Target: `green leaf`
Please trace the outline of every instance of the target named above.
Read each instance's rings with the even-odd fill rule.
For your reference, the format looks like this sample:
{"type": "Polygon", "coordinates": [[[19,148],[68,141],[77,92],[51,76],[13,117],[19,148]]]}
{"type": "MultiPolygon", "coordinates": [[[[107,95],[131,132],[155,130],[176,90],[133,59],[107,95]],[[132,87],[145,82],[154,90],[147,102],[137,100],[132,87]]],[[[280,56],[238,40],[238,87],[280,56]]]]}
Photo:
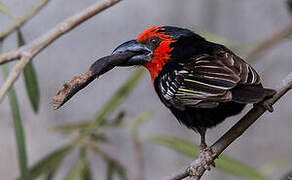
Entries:
{"type": "Polygon", "coordinates": [[[111,125],[116,126],[120,126],[121,125],[124,118],[126,114],[126,112],[124,111],[120,111],[116,117],[110,122],[111,125]]]}
{"type": "Polygon", "coordinates": [[[91,172],[88,159],[87,160],[86,150],[85,148],[81,148],[80,151],[80,157],[76,164],[75,165],[72,169],[66,176],[64,179],[67,180],[75,180],[79,179],[80,176],[82,180],[91,180],[92,178],[91,172]]]}
{"type": "Polygon", "coordinates": [[[145,71],[144,69],[140,68],[135,71],[135,72],[126,82],[121,88],[119,88],[109,101],[104,105],[102,109],[96,116],[93,120],[92,123],[90,123],[88,128],[86,129],[84,134],[89,134],[96,130],[96,127],[100,126],[102,124],[107,123],[105,120],[105,118],[116,110],[126,99],[131,93],[137,85],[138,83],[141,79],[145,71]]]}
{"type": "Polygon", "coordinates": [[[83,129],[88,128],[92,122],[93,121],[86,121],[84,122],[68,123],[58,126],[55,128],[57,131],[61,131],[63,133],[70,133],[71,131],[83,129]]]}
{"type": "Polygon", "coordinates": [[[80,158],[75,165],[71,170],[66,176],[64,179],[65,180],[78,180],[78,179],[81,175],[82,169],[84,168],[84,164],[82,160],[80,158]]]}
{"type": "MultiPolygon", "coordinates": [[[[39,112],[38,111],[40,99],[40,95],[38,82],[36,72],[34,66],[32,62],[29,62],[24,69],[23,74],[24,72],[24,80],[26,89],[30,102],[35,113],[39,112]]],[[[19,47],[24,45],[25,43],[23,36],[20,30],[17,30],[18,44],[19,47]]]]}
{"type": "Polygon", "coordinates": [[[274,174],[280,171],[282,170],[280,169],[285,169],[287,167],[292,167],[292,155],[288,155],[287,157],[287,155],[283,157],[271,162],[263,164],[260,169],[262,169],[260,170],[266,174],[274,174]]]}
{"type": "Polygon", "coordinates": [[[139,138],[139,142],[140,141],[138,131],[139,126],[143,124],[148,121],[152,114],[149,112],[144,112],[140,113],[136,118],[134,118],[130,124],[130,129],[132,134],[134,138],[138,138],[135,140],[138,140],[139,138]]]}
{"type": "Polygon", "coordinates": [[[36,179],[37,178],[43,174],[48,173],[48,175],[49,177],[51,172],[52,173],[54,174],[54,171],[58,169],[66,155],[72,150],[74,146],[70,144],[71,145],[64,146],[47,155],[47,156],[40,160],[34,165],[32,167],[30,170],[31,177],[32,179],[36,179]]]}
{"type": "MultiPolygon", "coordinates": [[[[263,180],[267,179],[266,177],[259,172],[253,168],[243,163],[228,156],[224,155],[222,155],[215,161],[217,169],[226,173],[248,179],[257,180],[263,180]]],[[[180,139],[172,137],[169,137],[157,136],[152,138],[151,137],[151,141],[168,147],[174,150],[194,159],[196,159],[199,155],[199,146],[194,143],[180,139]]]]}
{"type": "Polygon", "coordinates": [[[81,171],[81,179],[84,180],[91,180],[93,179],[91,170],[90,165],[90,163],[87,157],[86,149],[82,148],[81,153],[81,159],[84,165],[82,170],[81,171]]]}
{"type": "Polygon", "coordinates": [[[84,180],[91,180],[93,179],[91,170],[90,165],[88,161],[88,159],[86,159],[84,163],[84,166],[81,173],[81,179],[84,180]]]}
{"type": "Polygon", "coordinates": [[[15,20],[18,19],[5,7],[7,6],[4,6],[0,1],[0,11],[5,14],[11,18],[15,20]]]}
{"type": "Polygon", "coordinates": [[[17,35],[18,43],[18,47],[22,46],[26,44],[21,31],[20,29],[17,29],[17,35]]]}
{"type": "Polygon", "coordinates": [[[95,122],[96,120],[97,122],[102,120],[107,116],[116,110],[125,100],[131,93],[134,89],[142,77],[145,71],[141,68],[135,71],[135,72],[126,82],[122,87],[118,89],[118,90],[106,104],[102,109],[97,115],[95,118],[95,122]]]}
{"type": "Polygon", "coordinates": [[[118,89],[112,97],[103,107],[97,114],[93,120],[84,122],[72,123],[59,126],[56,129],[64,133],[70,133],[71,131],[78,130],[84,130],[84,134],[89,134],[91,133],[99,127],[108,127],[117,126],[121,124],[121,121],[124,116],[124,113],[119,113],[117,117],[112,121],[110,122],[106,120],[107,116],[114,112],[125,100],[131,93],[141,79],[144,73],[144,69],[140,68],[140,69],[136,70],[134,74],[128,79],[122,87],[118,89]]]}
{"type": "Polygon", "coordinates": [[[52,180],[57,170],[57,168],[55,168],[53,169],[47,173],[46,178],[45,176],[45,180],[52,180]]]}
{"type": "Polygon", "coordinates": [[[30,101],[31,104],[35,113],[37,113],[39,108],[40,98],[40,96],[38,82],[36,75],[36,72],[34,66],[32,62],[29,62],[24,69],[24,79],[27,93],[29,97],[30,101]]]}
{"type": "Polygon", "coordinates": [[[189,157],[196,159],[199,155],[199,147],[197,144],[187,141],[173,137],[155,136],[150,139],[152,142],[166,146],[189,157]]]}
{"type": "Polygon", "coordinates": [[[287,7],[290,13],[292,14],[292,0],[286,0],[287,7]]]}
{"type": "Polygon", "coordinates": [[[93,133],[90,135],[90,139],[97,142],[101,142],[105,143],[109,141],[107,136],[105,134],[101,133],[93,133]]]}
{"type": "Polygon", "coordinates": [[[113,180],[115,169],[114,165],[112,161],[108,161],[107,164],[106,179],[107,180],[113,180]]]}
{"type": "Polygon", "coordinates": [[[127,174],[126,171],[126,167],[123,166],[120,162],[116,161],[114,161],[112,157],[108,154],[100,149],[95,143],[91,142],[89,142],[89,146],[91,147],[92,151],[103,158],[108,167],[107,170],[107,180],[110,180],[114,177],[112,177],[114,174],[116,172],[118,176],[122,180],[128,180],[127,174]]]}
{"type": "MultiPolygon", "coordinates": [[[[20,169],[21,175],[21,179],[24,180],[29,180],[28,162],[27,158],[26,145],[25,136],[23,127],[21,117],[19,106],[15,90],[14,90],[13,86],[12,86],[9,91],[9,95],[8,96],[12,112],[13,119],[14,125],[14,130],[16,138],[18,154],[18,158],[20,169]]],[[[7,65],[2,65],[4,76],[6,79],[9,73],[9,69],[7,65]]],[[[2,50],[2,41],[0,41],[0,54],[2,50]]]]}
{"type": "Polygon", "coordinates": [[[121,180],[128,180],[128,178],[125,172],[119,165],[115,164],[115,162],[108,160],[107,163],[107,169],[106,176],[106,180],[113,180],[114,178],[115,173],[121,180]]]}
{"type": "MultiPolygon", "coordinates": [[[[71,133],[71,132],[76,130],[81,131],[88,128],[92,125],[93,121],[92,120],[90,121],[85,121],[73,123],[67,123],[56,127],[55,129],[63,133],[71,133]]],[[[99,128],[99,130],[103,130],[108,128],[115,127],[122,125],[122,121],[125,115],[125,112],[121,111],[122,112],[119,112],[117,116],[113,119],[112,120],[108,120],[106,119],[103,123],[99,123],[95,124],[95,128],[99,128]]]]}
{"type": "Polygon", "coordinates": [[[121,168],[119,166],[115,166],[116,170],[116,172],[118,176],[121,180],[129,180],[127,176],[125,171],[121,168]]]}

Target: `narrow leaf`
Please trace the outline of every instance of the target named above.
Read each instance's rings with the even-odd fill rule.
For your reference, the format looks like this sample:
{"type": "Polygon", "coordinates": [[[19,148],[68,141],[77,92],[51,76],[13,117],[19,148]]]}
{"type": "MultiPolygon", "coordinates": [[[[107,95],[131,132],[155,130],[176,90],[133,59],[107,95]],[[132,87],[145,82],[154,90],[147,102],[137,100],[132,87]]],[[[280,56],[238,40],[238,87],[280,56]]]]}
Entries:
{"type": "MultiPolygon", "coordinates": [[[[14,90],[13,86],[12,86],[9,91],[9,96],[8,96],[12,112],[13,119],[14,125],[14,129],[17,145],[18,155],[19,167],[20,165],[21,179],[24,180],[29,180],[28,162],[27,157],[26,146],[25,135],[22,123],[20,111],[18,102],[15,90],[14,90]]],[[[6,79],[9,73],[9,69],[7,65],[2,65],[4,76],[6,79]]],[[[2,41],[0,41],[0,54],[2,50],[2,41]]]]}
{"type": "Polygon", "coordinates": [[[81,179],[84,180],[92,180],[93,179],[91,170],[90,165],[88,161],[88,159],[87,159],[84,165],[84,167],[81,173],[81,179]]]}
{"type": "Polygon", "coordinates": [[[32,167],[30,170],[31,178],[34,179],[38,178],[41,175],[47,173],[53,172],[54,175],[54,171],[61,165],[61,163],[67,154],[73,149],[73,145],[68,145],[62,147],[47,155],[47,156],[40,160],[34,165],[32,167]]]}
{"type": "Polygon", "coordinates": [[[71,170],[66,176],[64,179],[67,180],[79,180],[77,179],[81,176],[82,172],[83,168],[84,170],[84,162],[81,160],[83,159],[79,159],[75,165],[71,170]]]}
{"type": "Polygon", "coordinates": [[[18,19],[5,7],[7,6],[4,6],[0,1],[0,11],[5,14],[11,18],[15,20],[18,19]]]}
{"type": "MultiPolygon", "coordinates": [[[[228,156],[224,155],[222,155],[215,161],[217,169],[226,173],[248,179],[257,180],[263,180],[268,179],[263,175],[257,171],[253,168],[243,163],[228,156]]],[[[172,137],[169,137],[158,136],[151,138],[152,141],[159,144],[163,145],[183,154],[194,159],[196,159],[199,155],[199,146],[194,143],[180,139],[172,137]]]]}
{"type": "Polygon", "coordinates": [[[101,142],[105,143],[109,141],[106,135],[102,133],[92,133],[90,136],[90,138],[92,141],[101,142]]]}
{"type": "Polygon", "coordinates": [[[115,169],[114,165],[112,161],[108,161],[107,164],[106,179],[107,180],[113,180],[113,176],[114,176],[115,169]]]}
{"type": "Polygon", "coordinates": [[[68,123],[58,126],[55,128],[57,131],[61,131],[63,133],[70,133],[71,131],[78,130],[86,128],[88,128],[92,122],[93,121],[87,121],[83,122],[69,123],[68,123]]]}
{"type": "Polygon", "coordinates": [[[126,99],[131,93],[137,85],[138,83],[141,79],[145,71],[141,68],[140,68],[135,71],[135,72],[126,82],[121,88],[119,88],[109,101],[104,105],[102,109],[96,116],[90,124],[86,131],[85,129],[85,134],[92,133],[92,131],[95,131],[96,127],[101,126],[101,124],[102,124],[106,123],[105,118],[117,109],[126,99]]]}
{"type": "Polygon", "coordinates": [[[58,130],[63,132],[64,133],[69,133],[77,129],[80,130],[80,129],[84,129],[84,134],[89,134],[97,128],[100,127],[107,126],[107,127],[119,125],[119,123],[123,117],[124,113],[119,114],[116,120],[112,121],[112,123],[110,123],[106,121],[106,117],[116,110],[125,100],[131,93],[141,79],[144,73],[144,69],[140,68],[140,69],[136,70],[134,74],[128,79],[122,87],[118,89],[112,97],[103,107],[97,114],[93,120],[84,122],[73,123],[62,125],[56,128],[58,130]]]}
{"type": "Polygon", "coordinates": [[[125,171],[123,170],[125,169],[120,168],[120,166],[116,164],[115,163],[115,162],[108,160],[107,163],[107,169],[106,176],[106,180],[113,180],[114,178],[115,173],[120,179],[121,180],[128,180],[128,178],[125,171]]]}
{"type": "Polygon", "coordinates": [[[45,180],[52,180],[56,172],[58,167],[53,168],[55,169],[50,170],[47,174],[45,178],[45,180]]]}
{"type": "Polygon", "coordinates": [[[134,89],[142,77],[144,73],[144,69],[140,68],[126,81],[126,82],[112,97],[106,104],[98,114],[95,118],[96,121],[100,121],[101,120],[110,114],[119,107],[134,89]]]}
{"type": "MultiPolygon", "coordinates": [[[[55,129],[63,133],[70,133],[73,131],[77,130],[79,131],[87,128],[91,126],[93,122],[92,120],[90,121],[85,121],[73,123],[67,123],[56,127],[55,129]]],[[[101,127],[99,129],[99,130],[108,128],[112,127],[116,127],[122,125],[122,121],[125,115],[125,112],[121,111],[114,119],[110,120],[104,119],[106,120],[102,123],[97,123],[95,124],[95,128],[101,127]]]]}
{"type": "Polygon", "coordinates": [[[283,157],[271,162],[263,164],[260,169],[261,169],[262,172],[264,172],[264,174],[270,174],[268,175],[275,174],[277,172],[281,171],[281,169],[285,169],[287,167],[292,167],[292,155],[288,155],[287,157],[287,155],[283,157]]]}
{"type": "Polygon", "coordinates": [[[148,121],[151,116],[151,113],[149,112],[143,112],[141,113],[131,122],[130,127],[131,131],[133,135],[137,135],[138,127],[148,121]]]}
{"type": "MultiPolygon", "coordinates": [[[[26,89],[30,102],[35,113],[39,112],[38,111],[40,99],[40,95],[38,82],[36,72],[33,64],[32,61],[28,63],[24,69],[23,74],[24,72],[24,80],[26,89]]],[[[20,30],[17,30],[18,44],[19,47],[24,45],[25,43],[25,41],[22,34],[20,30]]]]}
{"type": "Polygon", "coordinates": [[[115,172],[116,172],[118,176],[119,176],[121,180],[128,180],[127,173],[128,175],[127,170],[128,172],[127,168],[118,161],[114,160],[110,155],[104,152],[94,143],[90,142],[91,149],[100,156],[102,157],[107,164],[108,168],[107,169],[107,180],[111,180],[112,179],[115,172]]]}
{"type": "Polygon", "coordinates": [[[81,153],[81,158],[83,162],[84,165],[82,170],[81,171],[81,179],[84,180],[91,180],[93,179],[91,170],[90,163],[87,156],[86,149],[85,151],[84,147],[81,153]]]}
{"type": "Polygon", "coordinates": [[[120,166],[115,166],[116,170],[116,172],[118,176],[121,180],[129,180],[127,176],[125,171],[123,171],[125,170],[119,167],[120,166]]]}
{"type": "Polygon", "coordinates": [[[292,0],[286,0],[287,7],[290,13],[291,15],[292,13],[292,0]]]}

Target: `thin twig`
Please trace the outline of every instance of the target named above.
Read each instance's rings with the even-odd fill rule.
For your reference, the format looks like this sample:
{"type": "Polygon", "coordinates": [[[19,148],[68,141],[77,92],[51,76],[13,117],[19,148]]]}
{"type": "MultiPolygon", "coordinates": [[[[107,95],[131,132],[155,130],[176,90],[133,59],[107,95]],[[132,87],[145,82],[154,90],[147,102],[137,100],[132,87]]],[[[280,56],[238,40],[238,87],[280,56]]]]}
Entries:
{"type": "Polygon", "coordinates": [[[24,67],[39,53],[46,47],[58,38],[66,33],[70,31],[82,23],[95,15],[108,8],[121,1],[122,0],[105,0],[103,1],[98,1],[79,13],[76,14],[57,25],[52,29],[32,42],[27,44],[28,45],[23,46],[16,50],[5,53],[0,56],[0,65],[21,58],[26,57],[25,60],[20,61],[13,69],[14,71],[11,72],[6,80],[0,89],[0,102],[4,96],[12,85],[14,83],[24,67]]]}
{"type": "Polygon", "coordinates": [[[247,53],[247,58],[248,60],[252,60],[256,58],[264,51],[268,49],[277,44],[287,37],[291,35],[292,35],[292,23],[290,24],[279,31],[269,36],[265,39],[262,40],[255,44],[255,45],[249,53],[247,53]]]}
{"type": "Polygon", "coordinates": [[[0,39],[3,39],[13,32],[17,29],[21,27],[22,26],[35,15],[44,7],[46,6],[46,4],[51,0],[43,0],[39,5],[35,7],[25,15],[21,18],[17,18],[17,21],[6,29],[4,32],[0,33],[0,39]]]}
{"type": "MultiPolygon", "coordinates": [[[[213,153],[212,160],[207,161],[209,160],[203,159],[202,158],[195,160],[196,164],[204,164],[203,161],[210,165],[212,162],[214,160],[233,142],[239,137],[262,115],[263,115],[266,110],[262,105],[258,104],[259,105],[256,105],[243,117],[227,132],[218,140],[211,146],[211,150],[213,153]]],[[[290,90],[292,89],[292,73],[290,73],[282,82],[279,87],[277,93],[270,99],[265,102],[271,105],[272,105],[277,102],[280,98],[290,90]]],[[[170,177],[164,180],[178,180],[183,179],[189,176],[189,172],[186,170],[182,172],[179,172],[170,177]]],[[[201,167],[199,172],[197,172],[198,176],[194,178],[199,179],[204,173],[206,168],[202,167],[201,167]]]]}
{"type": "Polygon", "coordinates": [[[142,145],[139,139],[135,137],[134,138],[134,143],[135,149],[134,147],[135,151],[137,160],[138,170],[137,180],[143,180],[145,179],[144,174],[145,174],[144,169],[145,169],[144,164],[144,159],[142,145]]]}
{"type": "Polygon", "coordinates": [[[143,180],[145,179],[145,175],[144,168],[145,170],[144,164],[145,166],[144,159],[143,150],[141,140],[137,130],[137,127],[135,127],[132,132],[132,136],[134,144],[134,150],[136,155],[137,167],[138,168],[137,173],[137,180],[143,180]]]}

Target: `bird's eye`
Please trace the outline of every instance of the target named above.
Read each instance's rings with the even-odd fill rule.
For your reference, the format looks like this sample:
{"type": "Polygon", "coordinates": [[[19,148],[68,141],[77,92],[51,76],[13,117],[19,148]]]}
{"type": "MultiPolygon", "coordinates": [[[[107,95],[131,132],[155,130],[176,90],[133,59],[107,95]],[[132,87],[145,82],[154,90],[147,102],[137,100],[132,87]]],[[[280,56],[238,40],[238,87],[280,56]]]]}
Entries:
{"type": "Polygon", "coordinates": [[[151,44],[155,46],[157,46],[159,42],[156,38],[154,38],[150,40],[151,44]]]}

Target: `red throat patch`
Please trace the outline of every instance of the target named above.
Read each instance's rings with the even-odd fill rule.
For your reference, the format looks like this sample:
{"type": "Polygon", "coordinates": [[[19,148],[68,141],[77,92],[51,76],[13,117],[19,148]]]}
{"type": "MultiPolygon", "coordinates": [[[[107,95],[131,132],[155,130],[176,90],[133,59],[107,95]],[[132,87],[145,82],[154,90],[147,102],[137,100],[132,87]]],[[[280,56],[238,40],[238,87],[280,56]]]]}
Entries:
{"type": "Polygon", "coordinates": [[[173,48],[169,46],[176,41],[171,37],[173,36],[165,34],[162,32],[157,32],[161,30],[163,31],[163,27],[161,26],[155,26],[153,27],[148,29],[141,34],[139,35],[138,40],[140,43],[144,43],[150,38],[154,37],[158,37],[162,40],[160,44],[156,49],[154,53],[152,58],[152,62],[145,63],[144,65],[148,70],[150,73],[152,81],[154,82],[158,75],[161,71],[164,65],[169,61],[171,57],[171,56],[170,52],[174,49],[173,48]]]}

